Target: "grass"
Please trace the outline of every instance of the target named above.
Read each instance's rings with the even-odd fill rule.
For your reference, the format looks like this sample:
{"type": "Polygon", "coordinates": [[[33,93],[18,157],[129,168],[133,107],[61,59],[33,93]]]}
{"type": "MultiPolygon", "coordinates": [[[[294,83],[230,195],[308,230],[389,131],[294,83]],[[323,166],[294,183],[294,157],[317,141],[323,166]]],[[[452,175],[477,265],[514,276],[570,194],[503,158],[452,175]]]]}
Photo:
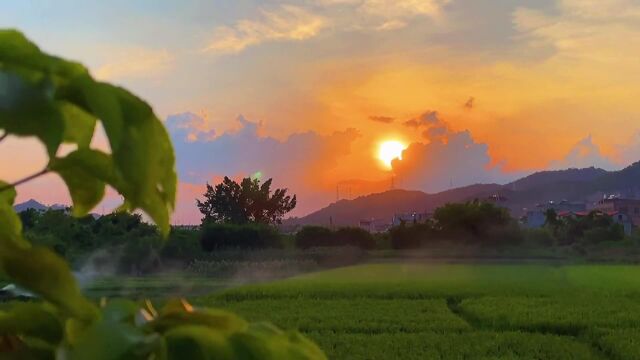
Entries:
{"type": "Polygon", "coordinates": [[[640,356],[640,266],[590,265],[556,266],[536,265],[447,265],[375,264],[349,267],[304,275],[277,282],[244,286],[195,299],[196,304],[228,308],[253,321],[269,320],[282,327],[298,329],[321,345],[332,359],[586,359],[593,358],[634,359],[640,356]]]}

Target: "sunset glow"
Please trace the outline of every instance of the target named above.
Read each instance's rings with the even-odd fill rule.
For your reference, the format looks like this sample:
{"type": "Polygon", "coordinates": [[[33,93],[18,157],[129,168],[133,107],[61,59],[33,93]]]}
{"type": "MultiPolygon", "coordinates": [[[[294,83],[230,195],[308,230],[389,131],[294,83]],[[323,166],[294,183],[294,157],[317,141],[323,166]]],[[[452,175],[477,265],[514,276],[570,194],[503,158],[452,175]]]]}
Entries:
{"type": "Polygon", "coordinates": [[[380,144],[378,153],[378,157],[385,166],[390,169],[391,168],[391,164],[394,159],[402,159],[402,152],[406,149],[406,145],[399,141],[393,140],[385,141],[380,144]]]}

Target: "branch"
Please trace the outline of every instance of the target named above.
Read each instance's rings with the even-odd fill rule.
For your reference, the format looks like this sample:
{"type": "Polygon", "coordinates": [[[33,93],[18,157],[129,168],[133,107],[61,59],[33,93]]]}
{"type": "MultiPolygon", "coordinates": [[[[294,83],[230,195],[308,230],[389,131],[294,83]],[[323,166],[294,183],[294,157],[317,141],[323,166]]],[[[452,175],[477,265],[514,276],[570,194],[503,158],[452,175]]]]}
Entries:
{"type": "Polygon", "coordinates": [[[1,142],[6,139],[9,134],[5,132],[4,134],[0,136],[0,142],[1,142]]]}
{"type": "Polygon", "coordinates": [[[45,168],[38,172],[21,179],[11,184],[10,184],[0,187],[0,192],[4,192],[5,191],[23,184],[33,180],[39,177],[48,173],[50,169],[46,168],[45,168]]]}

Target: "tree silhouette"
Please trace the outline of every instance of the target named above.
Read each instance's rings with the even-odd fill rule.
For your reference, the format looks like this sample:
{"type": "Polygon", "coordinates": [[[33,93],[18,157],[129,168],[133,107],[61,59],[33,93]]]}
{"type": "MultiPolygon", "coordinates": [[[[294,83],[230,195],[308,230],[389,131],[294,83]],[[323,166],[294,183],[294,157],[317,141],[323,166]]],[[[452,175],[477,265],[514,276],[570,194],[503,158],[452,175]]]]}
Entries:
{"type": "Polygon", "coordinates": [[[207,183],[207,191],[203,194],[204,200],[196,200],[198,208],[203,215],[202,223],[211,222],[241,224],[250,223],[279,224],[285,214],[294,209],[297,203],[296,196],[287,195],[287,189],[277,189],[271,192],[272,178],[261,184],[258,179],[245,178],[239,183],[226,177],[223,181],[214,187],[207,183]]]}

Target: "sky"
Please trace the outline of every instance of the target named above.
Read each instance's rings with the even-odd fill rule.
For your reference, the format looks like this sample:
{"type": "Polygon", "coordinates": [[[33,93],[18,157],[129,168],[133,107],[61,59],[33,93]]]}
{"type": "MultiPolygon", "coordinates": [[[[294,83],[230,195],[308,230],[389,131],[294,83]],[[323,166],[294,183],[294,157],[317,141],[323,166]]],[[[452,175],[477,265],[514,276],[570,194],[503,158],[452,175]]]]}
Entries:
{"type": "MultiPolygon", "coordinates": [[[[640,84],[640,0],[306,0],[290,1],[250,0],[141,0],[135,1],[3,0],[0,27],[19,29],[48,52],[85,63],[96,78],[128,87],[150,103],[169,130],[176,150],[180,183],[174,223],[197,223],[200,217],[193,203],[208,182],[214,183],[226,175],[237,178],[258,173],[297,194],[300,201],[294,215],[301,216],[341,198],[382,191],[394,187],[435,192],[480,182],[504,183],[538,170],[594,166],[616,171],[640,159],[640,112],[637,99],[640,84]],[[375,155],[380,143],[387,140],[401,141],[408,147],[389,169],[375,155]]],[[[0,179],[14,180],[39,170],[47,162],[41,146],[32,140],[11,138],[0,144],[0,179]]],[[[69,202],[61,182],[52,175],[19,188],[19,201],[34,198],[48,204],[69,202]]],[[[97,212],[106,211],[116,205],[117,197],[112,193],[97,212]]]]}

